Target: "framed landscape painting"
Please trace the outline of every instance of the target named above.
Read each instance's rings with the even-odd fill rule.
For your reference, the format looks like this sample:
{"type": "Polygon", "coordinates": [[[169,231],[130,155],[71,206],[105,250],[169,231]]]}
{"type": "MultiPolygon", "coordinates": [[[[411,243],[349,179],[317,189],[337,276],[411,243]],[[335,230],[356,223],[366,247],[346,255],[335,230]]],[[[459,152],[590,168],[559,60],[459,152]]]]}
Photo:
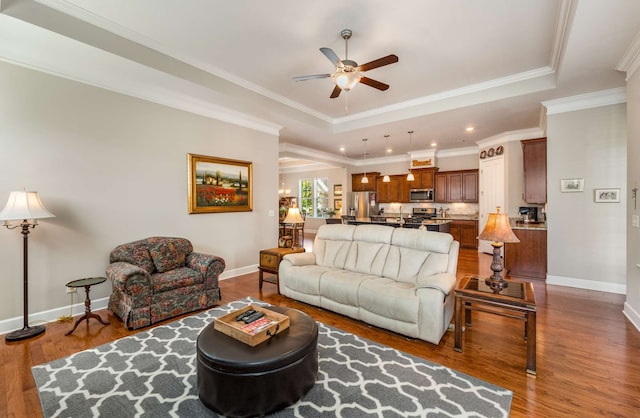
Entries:
{"type": "Polygon", "coordinates": [[[201,213],[252,211],[252,163],[250,162],[193,154],[188,154],[188,209],[190,214],[201,213]]]}

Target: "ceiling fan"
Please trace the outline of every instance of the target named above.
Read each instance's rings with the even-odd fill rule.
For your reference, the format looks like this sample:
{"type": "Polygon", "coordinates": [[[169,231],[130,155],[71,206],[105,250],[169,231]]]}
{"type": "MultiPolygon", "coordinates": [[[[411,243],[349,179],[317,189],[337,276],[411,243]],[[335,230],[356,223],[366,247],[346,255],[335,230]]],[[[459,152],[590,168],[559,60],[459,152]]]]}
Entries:
{"type": "Polygon", "coordinates": [[[342,61],[332,49],[324,47],[319,49],[335,66],[335,73],[331,74],[320,74],[294,77],[294,81],[304,81],[312,79],[328,78],[332,78],[335,84],[334,89],[329,98],[337,98],[340,94],[342,90],[348,91],[355,86],[359,82],[382,91],[388,90],[389,85],[364,76],[363,72],[387,65],[398,62],[398,57],[392,54],[361,65],[359,65],[354,61],[348,59],[348,41],[352,35],[351,29],[343,29],[340,34],[345,41],[345,59],[342,61]]]}

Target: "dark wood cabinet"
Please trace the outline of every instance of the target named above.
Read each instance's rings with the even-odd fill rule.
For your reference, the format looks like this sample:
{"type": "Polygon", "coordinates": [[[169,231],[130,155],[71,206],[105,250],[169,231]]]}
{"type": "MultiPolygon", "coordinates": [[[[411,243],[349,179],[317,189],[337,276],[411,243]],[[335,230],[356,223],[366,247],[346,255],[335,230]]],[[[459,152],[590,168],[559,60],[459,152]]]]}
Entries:
{"type": "Polygon", "coordinates": [[[454,238],[455,240],[460,242],[460,247],[463,248],[478,249],[478,221],[474,220],[452,220],[450,233],[454,238]]]}
{"type": "Polygon", "coordinates": [[[435,181],[434,176],[437,171],[437,168],[429,168],[425,169],[415,169],[411,170],[414,175],[414,181],[407,181],[404,175],[403,196],[403,203],[410,203],[410,189],[430,189],[434,188],[435,181]]]}
{"type": "Polygon", "coordinates": [[[505,268],[511,277],[518,278],[539,279],[546,280],[547,266],[547,231],[543,229],[513,229],[513,232],[520,241],[519,243],[509,243],[505,244],[505,268]]]}
{"type": "Polygon", "coordinates": [[[539,138],[537,139],[525,140],[521,141],[523,153],[524,179],[524,193],[523,200],[528,203],[533,204],[545,204],[547,199],[546,177],[546,138],[539,138]]]}
{"type": "Polygon", "coordinates": [[[406,176],[402,175],[393,175],[389,176],[390,180],[389,182],[383,182],[383,177],[377,177],[376,182],[376,189],[377,191],[376,195],[378,203],[400,203],[408,200],[408,195],[405,199],[404,195],[406,186],[406,176]]]}
{"type": "Polygon", "coordinates": [[[478,203],[478,170],[462,170],[458,171],[443,172],[435,174],[435,202],[440,203],[478,203]]]}
{"type": "Polygon", "coordinates": [[[352,191],[356,192],[357,191],[367,191],[376,192],[376,180],[380,173],[378,172],[368,172],[366,173],[356,173],[352,174],[352,191]],[[365,174],[368,179],[368,183],[362,183],[361,181],[365,174]]]}

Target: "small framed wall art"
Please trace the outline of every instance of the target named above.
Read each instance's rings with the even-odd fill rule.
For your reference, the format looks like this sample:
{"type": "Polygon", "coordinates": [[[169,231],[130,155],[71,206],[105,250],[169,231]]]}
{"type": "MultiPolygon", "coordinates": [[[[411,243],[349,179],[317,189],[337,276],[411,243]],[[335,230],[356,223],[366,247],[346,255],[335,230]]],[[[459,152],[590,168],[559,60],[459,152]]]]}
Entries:
{"type": "Polygon", "coordinates": [[[606,189],[594,189],[594,201],[597,203],[616,203],[620,202],[620,189],[616,188],[610,188],[606,189]]]}
{"type": "Polygon", "coordinates": [[[188,208],[189,214],[204,213],[252,211],[252,163],[250,162],[193,154],[188,154],[188,208]]]}
{"type": "Polygon", "coordinates": [[[561,192],[565,193],[568,192],[584,192],[584,178],[574,178],[572,179],[561,179],[560,184],[561,192]]]}
{"type": "Polygon", "coordinates": [[[342,196],[342,184],[335,184],[333,187],[334,196],[342,196]]]}

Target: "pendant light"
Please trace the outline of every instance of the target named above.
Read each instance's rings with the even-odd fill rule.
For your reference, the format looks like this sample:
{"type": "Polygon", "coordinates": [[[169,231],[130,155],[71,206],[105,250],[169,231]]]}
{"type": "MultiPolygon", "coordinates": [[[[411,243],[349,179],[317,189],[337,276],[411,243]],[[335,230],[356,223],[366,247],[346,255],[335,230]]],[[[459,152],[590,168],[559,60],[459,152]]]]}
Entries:
{"type": "MultiPolygon", "coordinates": [[[[365,161],[366,157],[366,146],[367,138],[363,138],[365,139],[362,139],[364,145],[363,146],[364,150],[363,155],[363,162],[365,161]]],[[[366,174],[366,169],[365,167],[364,175],[361,180],[361,183],[365,184],[369,182],[369,181],[366,174]]]]}
{"type": "Polygon", "coordinates": [[[412,149],[412,135],[414,131],[408,131],[409,136],[410,140],[409,153],[409,172],[406,179],[408,181],[413,181],[416,179],[415,178],[411,170],[412,162],[412,157],[411,153],[412,149]]]}
{"type": "Polygon", "coordinates": [[[388,156],[390,151],[389,144],[389,134],[385,135],[384,136],[386,140],[386,148],[385,169],[385,173],[386,173],[383,178],[383,182],[388,183],[390,182],[390,178],[388,174],[388,156]]]}

